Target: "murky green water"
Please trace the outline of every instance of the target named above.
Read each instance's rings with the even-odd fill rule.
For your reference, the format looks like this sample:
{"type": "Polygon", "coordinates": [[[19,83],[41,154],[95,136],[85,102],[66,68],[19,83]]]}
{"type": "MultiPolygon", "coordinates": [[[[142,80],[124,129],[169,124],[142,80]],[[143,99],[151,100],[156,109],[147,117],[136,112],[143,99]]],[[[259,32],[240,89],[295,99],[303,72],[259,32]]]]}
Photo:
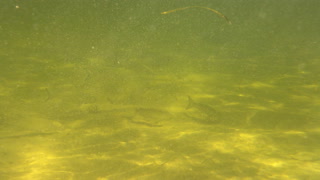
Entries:
{"type": "Polygon", "coordinates": [[[320,173],[320,46],[318,1],[273,1],[210,1],[206,0],[194,1],[141,1],[94,0],[85,2],[71,1],[57,1],[53,2],[30,0],[26,1],[1,1],[0,48],[0,179],[33,179],[85,179],[107,180],[124,179],[177,180],[222,179],[320,179],[320,173]],[[222,16],[204,8],[188,8],[165,14],[160,13],[189,6],[201,6],[215,9],[231,20],[231,26],[222,16]]]}

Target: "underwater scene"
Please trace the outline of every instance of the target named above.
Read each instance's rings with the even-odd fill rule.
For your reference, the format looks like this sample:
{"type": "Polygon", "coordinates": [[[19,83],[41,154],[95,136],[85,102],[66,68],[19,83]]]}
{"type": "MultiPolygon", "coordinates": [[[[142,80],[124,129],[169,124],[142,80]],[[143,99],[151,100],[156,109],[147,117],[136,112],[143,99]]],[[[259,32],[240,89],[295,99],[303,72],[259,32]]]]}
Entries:
{"type": "Polygon", "coordinates": [[[319,0],[260,0],[196,0],[93,0],[81,1],[7,0],[0,3],[0,180],[183,180],[234,180],[238,179],[255,180],[320,180],[320,23],[319,0]]]}

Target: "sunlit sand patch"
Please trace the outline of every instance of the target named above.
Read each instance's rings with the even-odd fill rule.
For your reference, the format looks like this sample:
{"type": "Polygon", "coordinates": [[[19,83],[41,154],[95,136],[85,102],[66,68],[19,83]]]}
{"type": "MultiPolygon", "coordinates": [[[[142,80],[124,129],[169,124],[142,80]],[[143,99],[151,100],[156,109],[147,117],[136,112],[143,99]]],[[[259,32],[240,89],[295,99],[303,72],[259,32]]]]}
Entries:
{"type": "Polygon", "coordinates": [[[268,107],[263,106],[256,104],[252,104],[248,106],[248,108],[256,110],[272,111],[274,110],[268,107]]]}
{"type": "Polygon", "coordinates": [[[97,180],[108,180],[110,178],[104,177],[98,177],[97,180]]]}
{"type": "Polygon", "coordinates": [[[25,172],[27,167],[28,173],[24,175],[23,175],[22,179],[41,179],[45,175],[51,177],[49,176],[59,175],[64,176],[68,178],[72,178],[73,176],[73,172],[64,170],[66,169],[62,165],[62,161],[61,160],[68,158],[78,158],[80,157],[76,155],[68,157],[60,157],[47,150],[43,149],[39,149],[35,148],[34,151],[30,150],[23,155],[25,155],[26,163],[29,164],[20,168],[24,168],[25,172]]]}
{"type": "Polygon", "coordinates": [[[271,103],[270,108],[274,110],[278,110],[283,108],[284,106],[284,104],[283,103],[275,102],[269,102],[271,103]]]}
{"type": "Polygon", "coordinates": [[[292,94],[290,95],[291,99],[298,101],[309,101],[309,102],[313,99],[311,97],[302,95],[296,95],[292,94]]]}
{"type": "Polygon", "coordinates": [[[254,154],[263,151],[273,151],[276,149],[275,148],[272,144],[268,144],[265,140],[261,135],[252,133],[239,132],[237,133],[232,133],[232,135],[224,138],[224,140],[212,142],[209,143],[206,149],[213,151],[218,151],[222,153],[235,153],[239,152],[248,153],[252,153],[254,154]]]}
{"type": "MultiPolygon", "coordinates": [[[[283,105],[285,104],[271,100],[265,100],[267,101],[264,101],[268,103],[267,105],[253,104],[249,104],[246,106],[250,109],[256,110],[269,111],[273,111],[281,109],[285,106],[283,105]]],[[[267,103],[263,103],[265,104],[267,103]]]]}
{"type": "Polygon", "coordinates": [[[173,160],[169,161],[165,163],[164,162],[164,167],[166,167],[168,169],[172,169],[176,170],[181,169],[185,169],[186,167],[186,163],[183,163],[185,162],[177,158],[176,158],[173,160]]]}
{"type": "Polygon", "coordinates": [[[161,159],[161,156],[163,155],[159,154],[152,155],[150,154],[146,154],[146,155],[141,158],[142,159],[136,160],[130,160],[128,161],[139,166],[140,166],[144,167],[142,166],[158,165],[162,165],[166,163],[166,162],[161,159]]]}
{"type": "Polygon", "coordinates": [[[209,142],[209,147],[207,149],[211,151],[217,151],[223,153],[234,153],[235,150],[233,145],[224,140],[225,141],[217,141],[210,143],[209,142]]]}
{"type": "Polygon", "coordinates": [[[234,143],[234,148],[235,148],[241,151],[249,152],[253,152],[259,150],[260,150],[259,144],[264,143],[259,139],[259,135],[253,134],[244,133],[240,133],[238,134],[232,138],[234,143]]]}
{"type": "Polygon", "coordinates": [[[164,162],[163,165],[166,169],[170,170],[179,171],[191,171],[193,166],[202,165],[200,164],[204,161],[203,160],[195,158],[194,158],[191,156],[186,155],[182,154],[178,154],[176,155],[168,160],[169,161],[164,162]]]}
{"type": "Polygon", "coordinates": [[[178,132],[172,135],[168,136],[168,139],[178,139],[183,138],[183,137],[192,135],[201,133],[201,131],[197,130],[186,130],[188,131],[184,131],[178,132]]]}
{"type": "Polygon", "coordinates": [[[288,80],[292,79],[292,80],[300,78],[300,76],[298,75],[286,74],[284,74],[280,76],[273,79],[271,82],[275,83],[279,83],[280,80],[280,82],[284,80],[288,80]]]}
{"type": "MultiPolygon", "coordinates": [[[[218,97],[216,98],[221,102],[222,102],[222,105],[227,106],[236,106],[241,104],[241,102],[235,101],[231,101],[230,102],[230,98],[229,99],[229,100],[224,100],[226,99],[220,98],[218,99],[218,97]]],[[[228,97],[232,97],[234,98],[235,97],[236,99],[240,99],[238,97],[242,98],[244,99],[253,97],[252,95],[239,93],[240,94],[234,93],[230,93],[229,92],[228,97]]]]}
{"type": "Polygon", "coordinates": [[[304,151],[301,155],[299,154],[293,155],[292,158],[295,161],[292,163],[295,167],[295,169],[299,169],[295,172],[297,173],[310,174],[318,174],[319,176],[320,170],[320,160],[318,154],[316,154],[310,155],[309,153],[305,154],[304,155],[304,151]]]}
{"type": "Polygon", "coordinates": [[[192,97],[196,99],[202,99],[200,98],[207,99],[212,99],[217,98],[217,95],[212,94],[208,94],[205,93],[201,94],[193,94],[192,97]]]}
{"type": "Polygon", "coordinates": [[[274,86],[270,84],[259,82],[254,82],[256,83],[252,83],[250,86],[254,88],[274,88],[274,86]]]}
{"type": "Polygon", "coordinates": [[[145,166],[156,165],[160,165],[164,163],[165,162],[158,161],[158,163],[154,162],[156,161],[150,160],[147,160],[143,161],[128,161],[135,164],[139,166],[145,166]],[[158,164],[159,163],[161,164],[158,164]]]}
{"type": "Polygon", "coordinates": [[[284,134],[291,135],[296,135],[300,136],[307,137],[307,136],[306,132],[300,131],[290,130],[292,131],[285,131],[284,134]]]}
{"type": "Polygon", "coordinates": [[[298,70],[298,73],[301,74],[309,74],[312,73],[304,70],[303,70],[298,70]]]}
{"type": "Polygon", "coordinates": [[[173,104],[167,107],[167,110],[171,113],[175,114],[178,113],[185,112],[186,104],[184,103],[181,103],[177,104],[173,104]]]}
{"type": "Polygon", "coordinates": [[[109,160],[115,158],[110,155],[106,154],[89,154],[86,158],[86,159],[91,160],[101,160],[99,161],[104,160],[109,160]]]}
{"type": "Polygon", "coordinates": [[[312,89],[316,90],[319,89],[320,85],[318,84],[307,84],[309,85],[304,85],[301,87],[308,89],[312,89]]]}
{"type": "Polygon", "coordinates": [[[260,82],[255,82],[250,84],[244,85],[240,85],[237,87],[246,88],[246,87],[259,89],[261,88],[263,89],[264,88],[274,88],[275,86],[271,84],[260,82]]]}
{"type": "Polygon", "coordinates": [[[239,93],[240,94],[236,94],[237,96],[242,97],[254,97],[252,95],[239,93]]]}
{"type": "Polygon", "coordinates": [[[275,168],[282,168],[285,164],[286,166],[286,162],[282,160],[273,158],[255,158],[257,159],[253,159],[253,162],[261,164],[275,168]]]}
{"type": "Polygon", "coordinates": [[[226,106],[236,106],[242,104],[238,102],[224,102],[223,105],[226,106]]]}

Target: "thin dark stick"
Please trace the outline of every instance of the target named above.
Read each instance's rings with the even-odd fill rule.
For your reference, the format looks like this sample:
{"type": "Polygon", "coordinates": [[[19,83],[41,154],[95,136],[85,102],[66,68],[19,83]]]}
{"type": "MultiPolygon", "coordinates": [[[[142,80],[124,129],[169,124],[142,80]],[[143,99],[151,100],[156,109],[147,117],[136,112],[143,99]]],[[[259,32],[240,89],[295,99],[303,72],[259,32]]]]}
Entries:
{"type": "Polygon", "coordinates": [[[232,24],[230,20],[224,15],[218,11],[214,9],[206,7],[196,6],[191,6],[187,7],[179,8],[163,12],[160,14],[167,14],[182,10],[188,9],[191,8],[199,8],[208,10],[213,12],[223,18],[229,23],[227,24],[232,24]]]}

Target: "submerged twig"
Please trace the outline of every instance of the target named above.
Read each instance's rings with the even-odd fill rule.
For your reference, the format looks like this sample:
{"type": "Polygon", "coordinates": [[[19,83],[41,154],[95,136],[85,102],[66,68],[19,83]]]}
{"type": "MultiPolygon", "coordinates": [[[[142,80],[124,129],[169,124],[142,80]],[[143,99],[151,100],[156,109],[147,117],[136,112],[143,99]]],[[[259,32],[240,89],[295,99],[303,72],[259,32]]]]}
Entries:
{"type": "Polygon", "coordinates": [[[223,18],[229,23],[227,24],[232,24],[230,20],[224,15],[218,11],[214,9],[206,7],[198,6],[191,6],[187,7],[179,8],[163,12],[160,13],[163,14],[167,14],[182,10],[193,8],[197,8],[206,9],[213,12],[223,18]]]}

